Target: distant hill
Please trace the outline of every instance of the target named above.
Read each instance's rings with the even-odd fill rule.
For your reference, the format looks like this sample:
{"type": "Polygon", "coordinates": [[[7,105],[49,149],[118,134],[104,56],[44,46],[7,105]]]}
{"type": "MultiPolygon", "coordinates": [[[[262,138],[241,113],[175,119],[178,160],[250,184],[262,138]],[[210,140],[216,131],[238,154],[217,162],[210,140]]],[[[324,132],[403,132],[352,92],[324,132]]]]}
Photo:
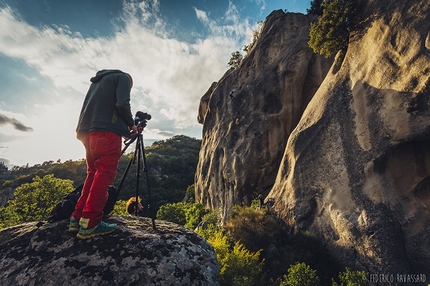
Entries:
{"type": "MultiPolygon", "coordinates": [[[[188,137],[184,135],[176,135],[171,138],[154,142],[152,145],[145,148],[149,178],[150,178],[149,184],[151,188],[153,202],[159,206],[165,203],[181,201],[184,198],[187,188],[194,183],[194,176],[197,164],[199,151],[201,144],[201,140],[188,137]]],[[[64,162],[58,161],[48,161],[32,166],[28,166],[15,167],[10,170],[6,168],[1,169],[0,176],[0,205],[5,205],[8,199],[13,198],[13,191],[19,186],[25,183],[30,183],[35,176],[42,177],[47,174],[54,174],[55,178],[68,179],[73,180],[75,188],[84,182],[86,175],[86,163],[84,159],[75,161],[69,160],[64,162]]],[[[119,199],[127,199],[135,194],[136,188],[136,166],[132,164],[126,178],[124,185],[120,193],[119,199]]],[[[134,149],[134,143],[121,158],[119,162],[117,177],[114,183],[117,186],[132,156],[134,149]]],[[[139,181],[139,194],[145,201],[146,195],[146,185],[145,176],[140,176],[139,181]]]]}

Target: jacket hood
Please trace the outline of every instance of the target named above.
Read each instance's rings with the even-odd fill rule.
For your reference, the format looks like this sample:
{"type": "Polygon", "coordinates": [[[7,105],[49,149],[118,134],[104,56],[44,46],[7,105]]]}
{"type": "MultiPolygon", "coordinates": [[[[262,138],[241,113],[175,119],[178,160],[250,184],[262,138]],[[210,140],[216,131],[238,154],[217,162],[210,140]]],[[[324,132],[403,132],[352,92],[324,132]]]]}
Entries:
{"type": "Polygon", "coordinates": [[[114,73],[125,73],[120,70],[101,70],[96,73],[96,76],[93,77],[89,80],[93,83],[97,83],[98,82],[106,75],[114,73]]]}

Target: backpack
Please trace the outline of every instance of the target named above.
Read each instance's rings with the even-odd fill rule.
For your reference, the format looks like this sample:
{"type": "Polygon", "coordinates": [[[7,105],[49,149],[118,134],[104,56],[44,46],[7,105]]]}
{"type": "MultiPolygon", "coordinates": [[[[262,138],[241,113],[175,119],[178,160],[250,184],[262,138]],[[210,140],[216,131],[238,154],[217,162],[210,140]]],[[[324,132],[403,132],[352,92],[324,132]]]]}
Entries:
{"type": "MultiPolygon", "coordinates": [[[[77,202],[81,195],[83,184],[82,184],[73,191],[64,197],[63,197],[61,202],[57,203],[53,209],[48,219],[49,222],[53,222],[65,219],[69,219],[75,208],[77,202]]],[[[117,192],[114,186],[110,185],[108,191],[109,196],[104,209],[104,214],[107,215],[113,210],[117,199],[117,192]]]]}

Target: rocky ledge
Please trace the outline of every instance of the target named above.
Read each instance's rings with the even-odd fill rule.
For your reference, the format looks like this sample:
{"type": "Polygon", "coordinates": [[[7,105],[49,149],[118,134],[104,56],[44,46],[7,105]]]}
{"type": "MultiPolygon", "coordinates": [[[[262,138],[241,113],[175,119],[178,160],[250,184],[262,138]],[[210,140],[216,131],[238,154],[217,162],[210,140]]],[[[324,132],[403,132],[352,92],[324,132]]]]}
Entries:
{"type": "Polygon", "coordinates": [[[163,221],[156,221],[157,230],[153,230],[151,220],[147,218],[137,217],[112,217],[107,220],[112,223],[117,223],[118,227],[113,233],[86,240],[80,240],[75,235],[67,231],[68,221],[49,223],[45,221],[26,223],[0,231],[0,270],[3,285],[159,285],[219,285],[219,266],[212,246],[195,233],[176,224],[163,221]]]}

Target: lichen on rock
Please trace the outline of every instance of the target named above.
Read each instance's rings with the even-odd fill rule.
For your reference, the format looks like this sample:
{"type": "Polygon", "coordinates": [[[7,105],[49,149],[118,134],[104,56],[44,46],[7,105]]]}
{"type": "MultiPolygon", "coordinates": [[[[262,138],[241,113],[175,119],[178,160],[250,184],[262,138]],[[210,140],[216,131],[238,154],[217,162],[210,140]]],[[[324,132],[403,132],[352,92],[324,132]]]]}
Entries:
{"type": "Polygon", "coordinates": [[[113,233],[86,240],[81,240],[67,231],[68,221],[49,223],[44,221],[27,223],[5,229],[0,232],[0,267],[3,285],[153,285],[218,285],[219,271],[219,266],[212,246],[199,236],[193,232],[176,224],[163,221],[156,221],[157,230],[153,230],[150,219],[138,217],[110,217],[109,222],[117,223],[118,227],[113,233]]]}

